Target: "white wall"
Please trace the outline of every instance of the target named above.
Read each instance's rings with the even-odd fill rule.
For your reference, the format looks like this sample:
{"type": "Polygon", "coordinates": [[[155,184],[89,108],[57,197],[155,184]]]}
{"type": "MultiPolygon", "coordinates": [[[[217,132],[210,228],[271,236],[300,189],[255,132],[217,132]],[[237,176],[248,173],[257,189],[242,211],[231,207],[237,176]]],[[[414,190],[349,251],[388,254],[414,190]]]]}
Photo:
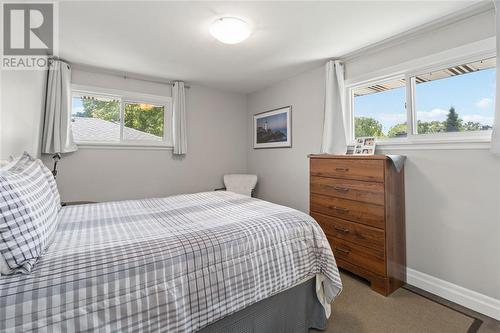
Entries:
{"type": "Polygon", "coordinates": [[[16,156],[25,150],[37,156],[39,149],[42,119],[41,116],[44,105],[45,97],[46,73],[42,71],[29,70],[17,71],[3,70],[1,76],[1,100],[0,107],[1,117],[0,125],[1,129],[0,144],[0,160],[7,160],[11,155],[16,156]]]}
{"type": "MultiPolygon", "coordinates": [[[[406,173],[406,209],[408,267],[418,271],[500,300],[500,159],[491,155],[487,149],[467,150],[415,150],[393,151],[407,156],[406,173]]],[[[252,94],[248,98],[248,170],[260,177],[257,195],[263,199],[286,205],[308,212],[309,202],[308,163],[307,154],[319,152],[321,144],[324,92],[324,71],[323,67],[305,73],[252,94]],[[252,116],[257,113],[292,104],[292,133],[293,147],[289,149],[270,149],[256,150],[252,148],[252,116]]],[[[415,60],[414,53],[422,57],[443,51],[445,47],[459,46],[457,38],[463,34],[465,43],[491,38],[494,34],[492,13],[486,13],[438,30],[403,43],[358,57],[346,63],[346,80],[380,74],[381,68],[415,60]]]]}
{"type": "MultiPolygon", "coordinates": [[[[210,190],[221,187],[223,173],[244,172],[246,167],[246,98],[243,94],[230,93],[199,86],[193,86],[187,90],[188,128],[188,155],[184,158],[174,158],[171,150],[145,149],[99,149],[83,148],[76,152],[65,155],[59,165],[58,185],[63,200],[68,201],[88,200],[93,201],[103,201],[151,197],[210,190]]],[[[1,143],[3,160],[10,155],[18,155],[25,150],[33,154],[38,154],[40,141],[40,128],[45,86],[45,73],[29,71],[3,72],[2,81],[2,134],[1,143]]],[[[160,95],[170,96],[170,87],[166,85],[74,70],[72,78],[73,83],[97,86],[160,95]]],[[[43,156],[48,166],[52,167],[50,156],[43,156]]]]}
{"type": "Polygon", "coordinates": [[[319,153],[321,145],[324,97],[324,69],[321,67],[280,83],[249,96],[247,105],[249,114],[248,120],[249,146],[253,141],[253,114],[285,106],[292,105],[292,148],[264,149],[256,149],[250,148],[248,152],[248,171],[257,174],[259,178],[256,194],[260,198],[285,205],[307,212],[309,205],[309,161],[307,155],[313,153],[319,153]]]}
{"type": "MultiPolygon", "coordinates": [[[[226,92],[199,86],[193,86],[187,90],[188,153],[185,158],[173,158],[171,150],[137,149],[82,149],[64,158],[60,165],[58,184],[63,199],[70,201],[79,200],[104,201],[164,196],[173,194],[206,191],[221,187],[223,173],[244,172],[246,168],[245,134],[246,128],[246,100],[244,95],[226,92]]],[[[171,89],[166,85],[86,72],[75,70],[71,81],[76,84],[89,85],[160,95],[170,96],[171,89]]]]}
{"type": "Polygon", "coordinates": [[[385,71],[394,67],[396,68],[408,62],[413,62],[417,59],[421,59],[425,61],[425,57],[431,55],[459,47],[468,44],[486,40],[495,36],[494,11],[492,10],[446,25],[438,29],[430,28],[431,31],[422,34],[418,33],[396,39],[378,47],[361,52],[359,55],[349,59],[346,68],[346,80],[355,80],[376,75],[380,70],[385,71]]]}
{"type": "Polygon", "coordinates": [[[500,253],[500,212],[498,208],[500,200],[500,158],[494,156],[487,150],[416,150],[412,151],[390,151],[408,156],[405,175],[406,189],[407,252],[408,266],[416,270],[484,294],[500,299],[500,267],[498,257],[500,253]]]}
{"type": "Polygon", "coordinates": [[[137,93],[141,93],[162,96],[171,96],[171,87],[167,85],[149,81],[126,78],[116,75],[109,74],[104,70],[84,66],[74,65],[72,68],[72,83],[75,84],[93,87],[100,87],[104,88],[128,91],[137,93]]]}

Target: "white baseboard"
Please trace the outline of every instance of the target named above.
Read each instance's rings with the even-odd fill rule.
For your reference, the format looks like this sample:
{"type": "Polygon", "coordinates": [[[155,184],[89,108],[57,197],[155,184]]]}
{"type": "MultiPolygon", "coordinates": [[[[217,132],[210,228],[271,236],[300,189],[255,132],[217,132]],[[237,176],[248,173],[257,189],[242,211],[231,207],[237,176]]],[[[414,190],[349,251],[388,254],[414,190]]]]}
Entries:
{"type": "Polygon", "coordinates": [[[496,299],[474,291],[470,290],[449,282],[415,270],[407,267],[407,283],[448,300],[490,317],[500,320],[500,300],[496,299]]]}

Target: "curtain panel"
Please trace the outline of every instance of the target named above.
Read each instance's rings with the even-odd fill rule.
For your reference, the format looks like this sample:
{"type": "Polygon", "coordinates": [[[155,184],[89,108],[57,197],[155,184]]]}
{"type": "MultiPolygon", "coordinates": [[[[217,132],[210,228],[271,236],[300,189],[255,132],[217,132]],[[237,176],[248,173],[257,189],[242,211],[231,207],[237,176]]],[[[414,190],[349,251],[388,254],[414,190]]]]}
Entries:
{"type": "Polygon", "coordinates": [[[329,154],[345,154],[347,151],[347,137],[346,128],[344,76],[344,66],[338,61],[328,61],[326,64],[326,71],[324,115],[323,134],[321,153],[329,154]]]}
{"type": "Polygon", "coordinates": [[[185,93],[185,89],[184,82],[178,81],[174,83],[172,89],[173,111],[173,155],[185,155],[187,152],[187,139],[186,112],[185,93]]]}
{"type": "Polygon", "coordinates": [[[500,74],[499,67],[500,63],[499,59],[500,51],[500,24],[499,9],[500,1],[495,1],[495,13],[496,35],[496,51],[497,55],[496,62],[496,73],[495,110],[493,130],[492,136],[491,149],[492,153],[500,157],[500,103],[498,99],[500,95],[500,74]]]}
{"type": "Polygon", "coordinates": [[[66,153],[76,151],[77,147],[73,140],[71,128],[71,67],[66,63],[59,60],[52,60],[49,65],[47,83],[44,122],[42,140],[42,154],[66,153]]]}

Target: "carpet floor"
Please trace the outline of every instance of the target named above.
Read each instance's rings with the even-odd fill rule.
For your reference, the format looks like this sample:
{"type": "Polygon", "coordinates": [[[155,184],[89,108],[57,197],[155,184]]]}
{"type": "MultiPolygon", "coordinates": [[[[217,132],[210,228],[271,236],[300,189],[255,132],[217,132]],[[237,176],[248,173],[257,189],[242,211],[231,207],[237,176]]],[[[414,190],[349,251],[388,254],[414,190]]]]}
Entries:
{"type": "MultiPolygon", "coordinates": [[[[411,291],[401,288],[387,298],[371,290],[367,282],[352,275],[342,272],[342,279],[344,287],[342,294],[332,303],[332,316],[330,317],[327,330],[322,332],[335,333],[390,333],[394,332],[417,333],[468,333],[477,332],[478,322],[473,318],[423,297],[411,291]]],[[[311,332],[320,332],[312,329],[311,332]]]]}

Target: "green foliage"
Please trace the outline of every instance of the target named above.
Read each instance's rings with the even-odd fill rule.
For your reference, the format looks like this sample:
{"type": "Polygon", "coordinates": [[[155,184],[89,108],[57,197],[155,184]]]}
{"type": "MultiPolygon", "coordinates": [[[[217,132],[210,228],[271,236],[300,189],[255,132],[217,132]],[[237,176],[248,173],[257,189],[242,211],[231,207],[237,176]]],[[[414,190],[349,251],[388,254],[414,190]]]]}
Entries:
{"type": "Polygon", "coordinates": [[[483,126],[478,122],[474,122],[470,121],[468,122],[463,124],[462,127],[464,131],[476,131],[481,130],[483,126]]]}
{"type": "Polygon", "coordinates": [[[88,98],[82,98],[82,102],[84,110],[83,112],[79,112],[75,115],[78,117],[89,117],[101,119],[115,123],[120,121],[120,105],[118,101],[113,101],[99,100],[88,98]]]}
{"type": "MultiPolygon", "coordinates": [[[[147,104],[134,104],[125,103],[124,126],[135,129],[147,133],[161,137],[163,137],[164,125],[164,107],[147,104]]],[[[90,98],[82,98],[83,111],[75,114],[78,117],[85,117],[96,118],[116,123],[120,123],[120,102],[112,100],[101,100],[90,98]]]]}
{"type": "Polygon", "coordinates": [[[384,134],[382,130],[382,124],[375,119],[368,117],[355,117],[355,137],[364,137],[368,136],[379,137],[384,137],[384,134]]]}
{"type": "Polygon", "coordinates": [[[406,123],[397,124],[391,127],[388,132],[387,135],[387,137],[391,138],[405,136],[407,135],[407,123],[405,122],[406,123]]]}
{"type": "Polygon", "coordinates": [[[147,104],[125,104],[125,115],[124,124],[126,127],[133,128],[137,130],[158,136],[163,138],[164,122],[164,107],[147,104]]]}
{"type": "MultiPolygon", "coordinates": [[[[453,107],[450,107],[446,121],[434,121],[424,122],[419,120],[417,123],[417,134],[426,134],[463,131],[478,131],[490,127],[488,126],[484,126],[478,122],[471,122],[471,121],[464,123],[463,121],[453,107]]],[[[371,136],[384,137],[384,133],[382,131],[382,127],[376,119],[362,117],[360,118],[356,118],[356,137],[365,136],[371,136]]],[[[405,122],[392,126],[388,131],[386,136],[390,138],[404,136],[407,134],[407,123],[405,122]]]]}
{"type": "Polygon", "coordinates": [[[446,130],[445,122],[439,121],[437,121],[423,122],[419,120],[417,123],[417,133],[421,134],[425,134],[436,133],[445,132],[446,130]]]}
{"type": "Polygon", "coordinates": [[[446,132],[457,132],[461,130],[462,126],[462,120],[460,119],[453,106],[450,109],[445,122],[446,132]]]}

